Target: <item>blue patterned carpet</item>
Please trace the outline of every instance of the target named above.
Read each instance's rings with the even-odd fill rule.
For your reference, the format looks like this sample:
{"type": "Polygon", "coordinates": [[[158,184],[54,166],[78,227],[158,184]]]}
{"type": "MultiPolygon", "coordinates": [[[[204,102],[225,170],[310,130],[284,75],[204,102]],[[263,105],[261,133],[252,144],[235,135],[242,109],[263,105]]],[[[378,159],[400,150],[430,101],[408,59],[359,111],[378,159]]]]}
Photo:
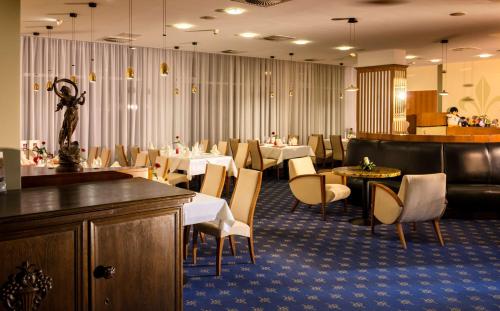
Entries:
{"type": "Polygon", "coordinates": [[[430,223],[418,225],[416,232],[412,232],[408,226],[405,231],[409,250],[402,250],[394,226],[377,226],[377,235],[371,236],[369,228],[352,226],[347,220],[360,214],[359,207],[350,206],[345,214],[340,205],[330,205],[326,222],[321,220],[318,207],[309,208],[301,204],[293,214],[289,212],[293,199],[286,181],[277,182],[269,179],[264,181],[254,220],[255,245],[257,258],[256,265],[250,263],[246,240],[237,237],[237,256],[232,258],[227,240],[224,246],[222,277],[215,277],[215,241],[208,236],[206,243],[200,245],[198,265],[192,266],[190,256],[185,266],[188,282],[184,289],[184,310],[500,310],[500,220],[484,220],[470,221],[446,219],[442,221],[442,230],[446,245],[440,248],[430,223]]]}

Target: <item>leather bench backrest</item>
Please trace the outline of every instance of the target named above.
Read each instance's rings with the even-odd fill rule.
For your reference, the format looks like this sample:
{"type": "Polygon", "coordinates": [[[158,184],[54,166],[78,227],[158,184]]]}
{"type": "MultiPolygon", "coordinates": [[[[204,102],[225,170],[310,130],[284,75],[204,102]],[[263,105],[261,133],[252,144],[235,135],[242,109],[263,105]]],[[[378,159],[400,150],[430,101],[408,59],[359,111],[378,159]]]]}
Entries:
{"type": "Polygon", "coordinates": [[[491,176],[491,181],[489,181],[493,184],[500,184],[500,143],[491,143],[487,145],[488,147],[489,154],[490,158],[491,176]]]}
{"type": "Polygon", "coordinates": [[[402,172],[401,176],[411,174],[426,174],[439,173],[443,172],[442,149],[442,143],[436,143],[402,142],[394,141],[380,141],[379,146],[379,161],[376,165],[396,168],[400,169],[402,172]]]}
{"type": "Polygon", "coordinates": [[[354,166],[359,165],[365,156],[369,157],[371,161],[378,165],[379,161],[379,140],[369,140],[351,139],[348,144],[346,157],[344,165],[349,166],[354,166]]]}
{"type": "Polygon", "coordinates": [[[447,176],[447,183],[451,184],[455,183],[456,184],[464,183],[471,184],[486,184],[490,183],[491,170],[490,167],[490,155],[486,144],[476,143],[472,144],[462,143],[446,143],[444,146],[444,162],[445,172],[447,176]]]}

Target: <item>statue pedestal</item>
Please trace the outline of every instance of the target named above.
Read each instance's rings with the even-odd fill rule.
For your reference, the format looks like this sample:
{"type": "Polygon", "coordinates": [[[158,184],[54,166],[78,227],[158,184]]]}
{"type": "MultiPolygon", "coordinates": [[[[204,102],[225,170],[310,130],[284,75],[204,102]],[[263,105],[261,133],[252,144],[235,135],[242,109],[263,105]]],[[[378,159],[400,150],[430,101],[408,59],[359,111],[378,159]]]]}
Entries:
{"type": "Polygon", "coordinates": [[[59,172],[78,172],[82,170],[82,168],[80,165],[80,147],[78,142],[74,140],[69,146],[67,145],[62,146],[59,152],[60,163],[56,170],[59,172]]]}

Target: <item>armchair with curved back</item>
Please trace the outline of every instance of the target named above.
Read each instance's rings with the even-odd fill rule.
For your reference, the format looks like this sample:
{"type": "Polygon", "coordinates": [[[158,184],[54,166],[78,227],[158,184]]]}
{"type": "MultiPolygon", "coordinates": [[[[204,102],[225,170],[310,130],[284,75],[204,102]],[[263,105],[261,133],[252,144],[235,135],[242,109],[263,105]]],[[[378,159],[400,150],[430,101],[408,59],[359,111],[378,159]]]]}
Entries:
{"type": "Polygon", "coordinates": [[[219,141],[217,145],[217,148],[220,154],[223,155],[227,155],[228,149],[228,142],[226,141],[219,141]]]}
{"type": "Polygon", "coordinates": [[[300,202],[310,205],[321,205],[321,212],[324,220],[326,220],[326,208],[328,204],[336,201],[343,200],[345,207],[345,199],[349,196],[351,191],[346,185],[346,178],[329,172],[316,173],[313,163],[310,157],[304,157],[289,160],[289,177],[290,175],[289,186],[296,200],[291,210],[293,213],[300,202]]]}
{"type": "MultiPolygon", "coordinates": [[[[248,148],[249,149],[248,143],[239,143],[237,147],[237,151],[234,157],[235,165],[237,170],[241,169],[242,168],[246,168],[247,159],[249,154],[248,148]]],[[[230,189],[231,179],[234,179],[234,175],[230,174],[226,183],[226,195],[229,196],[230,189]]]]}
{"type": "Polygon", "coordinates": [[[342,143],[342,139],[341,135],[330,135],[330,142],[332,149],[332,154],[333,166],[342,166],[344,162],[345,158],[345,151],[342,143]]]}
{"type": "Polygon", "coordinates": [[[404,175],[398,194],[394,193],[391,189],[384,185],[379,183],[370,183],[371,189],[371,203],[372,209],[371,218],[372,234],[374,231],[376,221],[385,224],[394,224],[396,228],[402,246],[405,250],[407,247],[402,224],[405,223],[412,223],[415,229],[417,222],[431,221],[441,246],[444,246],[444,241],[440,229],[439,221],[445,210],[447,205],[446,196],[446,174],[442,173],[435,174],[413,175],[404,175]]]}
{"type": "Polygon", "coordinates": [[[328,150],[326,149],[324,144],[323,135],[321,134],[313,134],[309,136],[308,140],[308,144],[313,150],[315,154],[315,158],[314,156],[313,159],[314,164],[318,165],[321,163],[323,167],[324,167],[327,162],[332,158],[332,154],[333,154],[332,150],[328,150]]]}

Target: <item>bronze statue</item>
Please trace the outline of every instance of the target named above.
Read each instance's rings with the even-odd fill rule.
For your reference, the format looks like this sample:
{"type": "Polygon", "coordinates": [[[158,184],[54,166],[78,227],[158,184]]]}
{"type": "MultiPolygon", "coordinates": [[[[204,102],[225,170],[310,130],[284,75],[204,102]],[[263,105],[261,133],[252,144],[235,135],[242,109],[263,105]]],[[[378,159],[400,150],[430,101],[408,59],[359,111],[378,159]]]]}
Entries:
{"type": "Polygon", "coordinates": [[[57,112],[66,107],[63,123],[59,133],[59,141],[60,151],[59,149],[60,165],[58,170],[63,171],[74,171],[80,169],[80,149],[78,141],[71,141],[72,136],[76,128],[79,119],[78,110],[78,106],[85,103],[85,97],[86,92],[84,92],[78,96],[78,88],[74,82],[68,79],[58,79],[56,76],[51,88],[60,99],[56,111],[57,112]],[[71,92],[70,87],[63,85],[58,91],[57,86],[60,83],[67,83],[74,88],[74,96],[71,92]]]}

